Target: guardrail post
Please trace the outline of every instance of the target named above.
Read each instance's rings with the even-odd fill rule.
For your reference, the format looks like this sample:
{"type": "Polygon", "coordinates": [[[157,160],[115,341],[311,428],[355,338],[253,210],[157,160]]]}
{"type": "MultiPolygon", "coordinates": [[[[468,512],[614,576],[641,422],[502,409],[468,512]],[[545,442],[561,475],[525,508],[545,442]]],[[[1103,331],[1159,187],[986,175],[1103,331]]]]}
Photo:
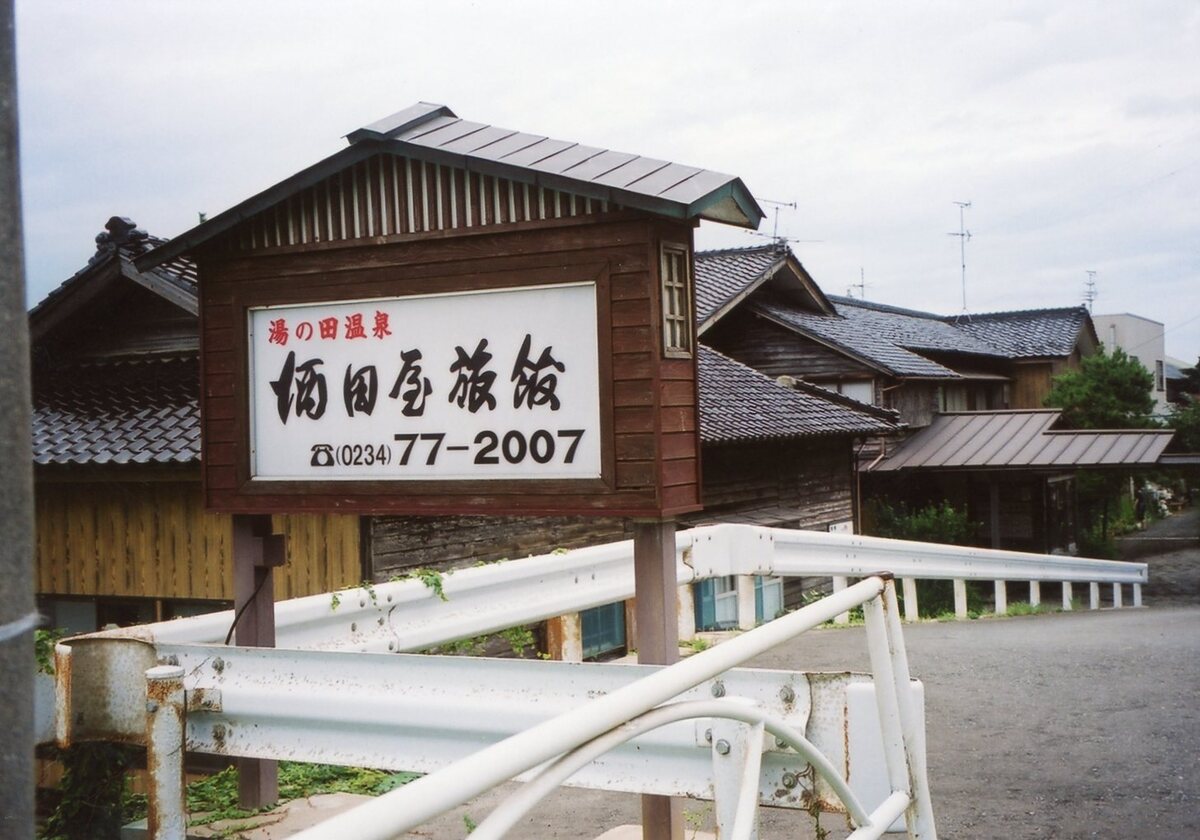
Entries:
{"type": "MultiPolygon", "coordinates": [[[[834,594],[847,588],[848,584],[848,577],[844,576],[832,576],[832,590],[834,594]]],[[[849,612],[842,612],[834,618],[834,623],[839,624],[848,624],[850,620],[850,616],[849,612]]]]}
{"type": "Polygon", "coordinates": [[[761,723],[753,726],[729,720],[712,719],[712,740],[714,807],[718,837],[758,840],[758,792],[763,750],[764,727],[761,723]],[[745,830],[744,822],[750,822],[749,834],[745,830]]]}
{"type": "Polygon", "coordinates": [[[962,579],[955,579],[953,582],[954,606],[956,618],[965,620],[968,616],[968,601],[967,596],[966,581],[962,579]]]}
{"type": "Polygon", "coordinates": [[[149,790],[147,827],[150,840],[184,840],[186,831],[186,813],[184,801],[184,748],[185,694],[183,684],[184,668],[165,664],[146,670],[146,721],[147,765],[149,790]]]}
{"type": "Polygon", "coordinates": [[[1134,583],[1132,586],[1132,605],[1135,607],[1139,607],[1143,606],[1142,599],[1142,588],[1140,583],[1134,583]]]}
{"type": "Polygon", "coordinates": [[[897,701],[901,717],[902,733],[908,764],[911,787],[911,801],[906,822],[912,840],[936,840],[936,829],[929,786],[923,729],[924,723],[913,701],[911,678],[905,642],[899,620],[894,586],[889,582],[882,594],[882,601],[894,679],[897,687],[897,701]]]}
{"type": "Polygon", "coordinates": [[[1113,604],[1114,608],[1119,608],[1123,607],[1123,596],[1122,585],[1119,583],[1113,583],[1112,586],[1113,604]]]}
{"type": "Polygon", "coordinates": [[[1092,582],[1089,584],[1090,594],[1090,609],[1097,610],[1100,608],[1100,587],[1098,582],[1092,582]]]}
{"type": "Polygon", "coordinates": [[[1073,604],[1072,583],[1068,581],[1064,581],[1062,584],[1062,609],[1065,611],[1069,611],[1073,609],[1073,604]]]}
{"type": "Polygon", "coordinates": [[[755,578],[751,575],[737,575],[736,580],[736,600],[738,629],[743,630],[753,629],[756,625],[755,578]]]}
{"type": "Polygon", "coordinates": [[[547,652],[551,659],[570,662],[579,662],[583,661],[582,622],[580,613],[570,613],[547,620],[546,625],[546,634],[547,652]]]}
{"type": "Polygon", "coordinates": [[[994,582],[995,598],[994,608],[997,615],[1004,615],[1007,611],[1007,600],[1006,581],[1002,580],[997,580],[994,582]]]}
{"type": "Polygon", "coordinates": [[[903,578],[902,583],[904,602],[904,610],[905,620],[909,622],[915,622],[919,621],[919,607],[916,580],[912,578],[903,578]]]}
{"type": "Polygon", "coordinates": [[[692,584],[685,584],[677,588],[677,607],[678,635],[681,642],[693,640],[696,636],[695,615],[695,604],[694,589],[692,584]]]}
{"type": "Polygon", "coordinates": [[[1036,607],[1041,604],[1040,583],[1039,581],[1030,581],[1029,586],[1029,602],[1032,607],[1036,607]]]}

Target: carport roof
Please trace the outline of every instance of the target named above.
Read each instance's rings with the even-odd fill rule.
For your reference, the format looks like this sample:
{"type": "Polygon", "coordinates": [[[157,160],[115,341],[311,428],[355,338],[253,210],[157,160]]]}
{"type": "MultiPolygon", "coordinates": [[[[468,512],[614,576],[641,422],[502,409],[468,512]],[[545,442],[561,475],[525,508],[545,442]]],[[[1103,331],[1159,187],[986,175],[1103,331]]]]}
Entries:
{"type": "Polygon", "coordinates": [[[875,472],[910,470],[1008,469],[1143,466],[1156,464],[1174,433],[1169,430],[1120,430],[1056,431],[1052,429],[1062,414],[1056,410],[951,413],[937,416],[931,425],[903,442],[891,455],[874,467],[875,472]]]}

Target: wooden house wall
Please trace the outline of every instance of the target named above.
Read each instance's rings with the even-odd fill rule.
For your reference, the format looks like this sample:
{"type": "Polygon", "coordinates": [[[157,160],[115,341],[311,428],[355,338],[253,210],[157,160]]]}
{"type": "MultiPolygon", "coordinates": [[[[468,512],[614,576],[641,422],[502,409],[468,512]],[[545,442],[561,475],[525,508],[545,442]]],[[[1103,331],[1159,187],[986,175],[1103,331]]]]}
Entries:
{"type": "Polygon", "coordinates": [[[124,285],[121,293],[109,296],[101,303],[74,314],[55,329],[51,336],[38,344],[37,361],[55,363],[157,354],[195,354],[198,348],[196,317],[159,296],[129,281],[121,280],[124,285]]]}
{"type": "MultiPolygon", "coordinates": [[[[549,515],[593,509],[633,516],[696,509],[699,499],[698,438],[694,359],[662,359],[658,250],[662,241],[681,242],[691,248],[691,227],[626,212],[599,219],[561,219],[453,237],[423,235],[384,244],[360,244],[353,248],[265,248],[236,256],[211,250],[198,258],[203,279],[201,331],[205,370],[203,405],[206,426],[205,483],[208,504],[227,511],[327,509],[331,504],[379,513],[459,513],[485,509],[481,494],[500,496],[511,512],[549,515]],[[237,350],[244,328],[243,307],[263,302],[289,303],[302,283],[306,299],[313,300],[427,293],[463,284],[484,282],[515,284],[538,273],[576,279],[602,276],[610,293],[598,305],[611,314],[610,340],[613,359],[607,382],[602,370],[602,387],[610,386],[614,404],[612,489],[605,496],[574,494],[568,491],[504,494],[480,484],[453,500],[433,489],[397,498],[385,488],[339,489],[339,496],[262,493],[251,500],[237,494],[245,462],[237,456],[244,434],[236,419],[247,395],[237,350]]],[[[315,487],[294,488],[311,494],[319,492],[315,487]]]]}
{"type": "Polygon", "coordinates": [[[775,441],[747,444],[735,444],[706,447],[704,453],[704,511],[684,517],[684,523],[739,522],[813,530],[827,530],[830,525],[854,519],[854,475],[852,469],[852,440],[848,436],[794,441],[775,441]]]}
{"type": "Polygon", "coordinates": [[[232,252],[450,231],[465,231],[483,227],[586,216],[621,209],[616,204],[459,169],[382,153],[366,159],[253,216],[230,236],[222,238],[220,247],[232,252]]]}
{"type": "Polygon", "coordinates": [[[835,379],[870,379],[876,375],[872,369],[844,355],[745,310],[737,310],[724,318],[704,334],[703,343],[769,376],[776,377],[785,375],[817,382],[835,379]]]}
{"type": "Polygon", "coordinates": [[[904,381],[899,387],[888,390],[885,395],[886,407],[898,410],[901,421],[914,428],[926,427],[932,422],[937,406],[937,384],[931,381],[904,381]]]}
{"type": "MultiPolygon", "coordinates": [[[[134,482],[40,482],[36,489],[36,590],[43,595],[232,600],[231,516],[204,512],[198,481],[134,482]]],[[[274,528],[287,537],[287,565],[275,573],[275,594],[281,599],[329,591],[361,582],[362,574],[358,517],[341,515],[277,516],[274,528]]]]}
{"type": "Polygon", "coordinates": [[[1013,380],[1011,390],[1011,409],[1030,409],[1043,408],[1045,399],[1051,389],[1054,372],[1052,362],[1047,359],[1033,362],[1017,362],[1013,369],[1013,380]]]}

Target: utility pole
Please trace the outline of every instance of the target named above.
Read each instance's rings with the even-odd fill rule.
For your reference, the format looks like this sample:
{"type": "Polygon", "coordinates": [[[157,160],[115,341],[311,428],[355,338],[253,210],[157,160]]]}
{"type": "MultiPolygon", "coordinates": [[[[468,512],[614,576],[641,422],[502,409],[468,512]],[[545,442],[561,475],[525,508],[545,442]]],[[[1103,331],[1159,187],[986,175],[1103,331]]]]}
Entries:
{"type": "Polygon", "coordinates": [[[960,237],[961,285],[962,283],[962,311],[961,316],[968,316],[966,289],[965,243],[971,239],[971,232],[965,228],[965,210],[971,207],[971,201],[962,202],[954,201],[960,211],[960,230],[956,232],[951,232],[947,235],[960,237]]]}
{"type": "Polygon", "coordinates": [[[7,838],[32,838],[34,833],[33,740],[33,692],[34,664],[32,634],[37,622],[32,586],[33,534],[31,428],[28,328],[25,302],[19,168],[17,97],[13,1],[1,0],[0,5],[0,225],[0,430],[0,546],[0,708],[4,713],[5,737],[0,759],[0,836],[7,838]]]}

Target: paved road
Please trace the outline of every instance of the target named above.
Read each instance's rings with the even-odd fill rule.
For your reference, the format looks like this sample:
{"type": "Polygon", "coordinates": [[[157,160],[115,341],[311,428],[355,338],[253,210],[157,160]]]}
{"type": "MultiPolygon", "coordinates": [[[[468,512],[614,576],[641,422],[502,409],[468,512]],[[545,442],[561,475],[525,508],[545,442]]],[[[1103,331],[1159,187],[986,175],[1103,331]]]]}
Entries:
{"type": "MultiPolygon", "coordinates": [[[[1147,609],[1105,610],[905,627],[912,672],[926,683],[929,766],[935,811],[942,840],[966,838],[1145,838],[1200,838],[1200,603],[1200,549],[1140,558],[1150,563],[1152,584],[1147,591],[1147,609]]],[[[639,820],[635,797],[562,790],[512,834],[525,840],[594,837],[600,829],[639,820]]],[[[804,670],[867,669],[863,629],[817,630],[755,661],[757,666],[804,670]]],[[[504,788],[409,836],[439,838],[462,837],[465,813],[478,820],[504,794],[504,788]]],[[[763,839],[813,837],[808,817],[776,812],[764,817],[763,839]]],[[[1171,521],[1171,528],[1194,529],[1199,516],[1171,521]]],[[[703,817],[705,805],[689,802],[688,811],[703,817]]],[[[840,828],[829,836],[845,837],[840,828]]]]}

